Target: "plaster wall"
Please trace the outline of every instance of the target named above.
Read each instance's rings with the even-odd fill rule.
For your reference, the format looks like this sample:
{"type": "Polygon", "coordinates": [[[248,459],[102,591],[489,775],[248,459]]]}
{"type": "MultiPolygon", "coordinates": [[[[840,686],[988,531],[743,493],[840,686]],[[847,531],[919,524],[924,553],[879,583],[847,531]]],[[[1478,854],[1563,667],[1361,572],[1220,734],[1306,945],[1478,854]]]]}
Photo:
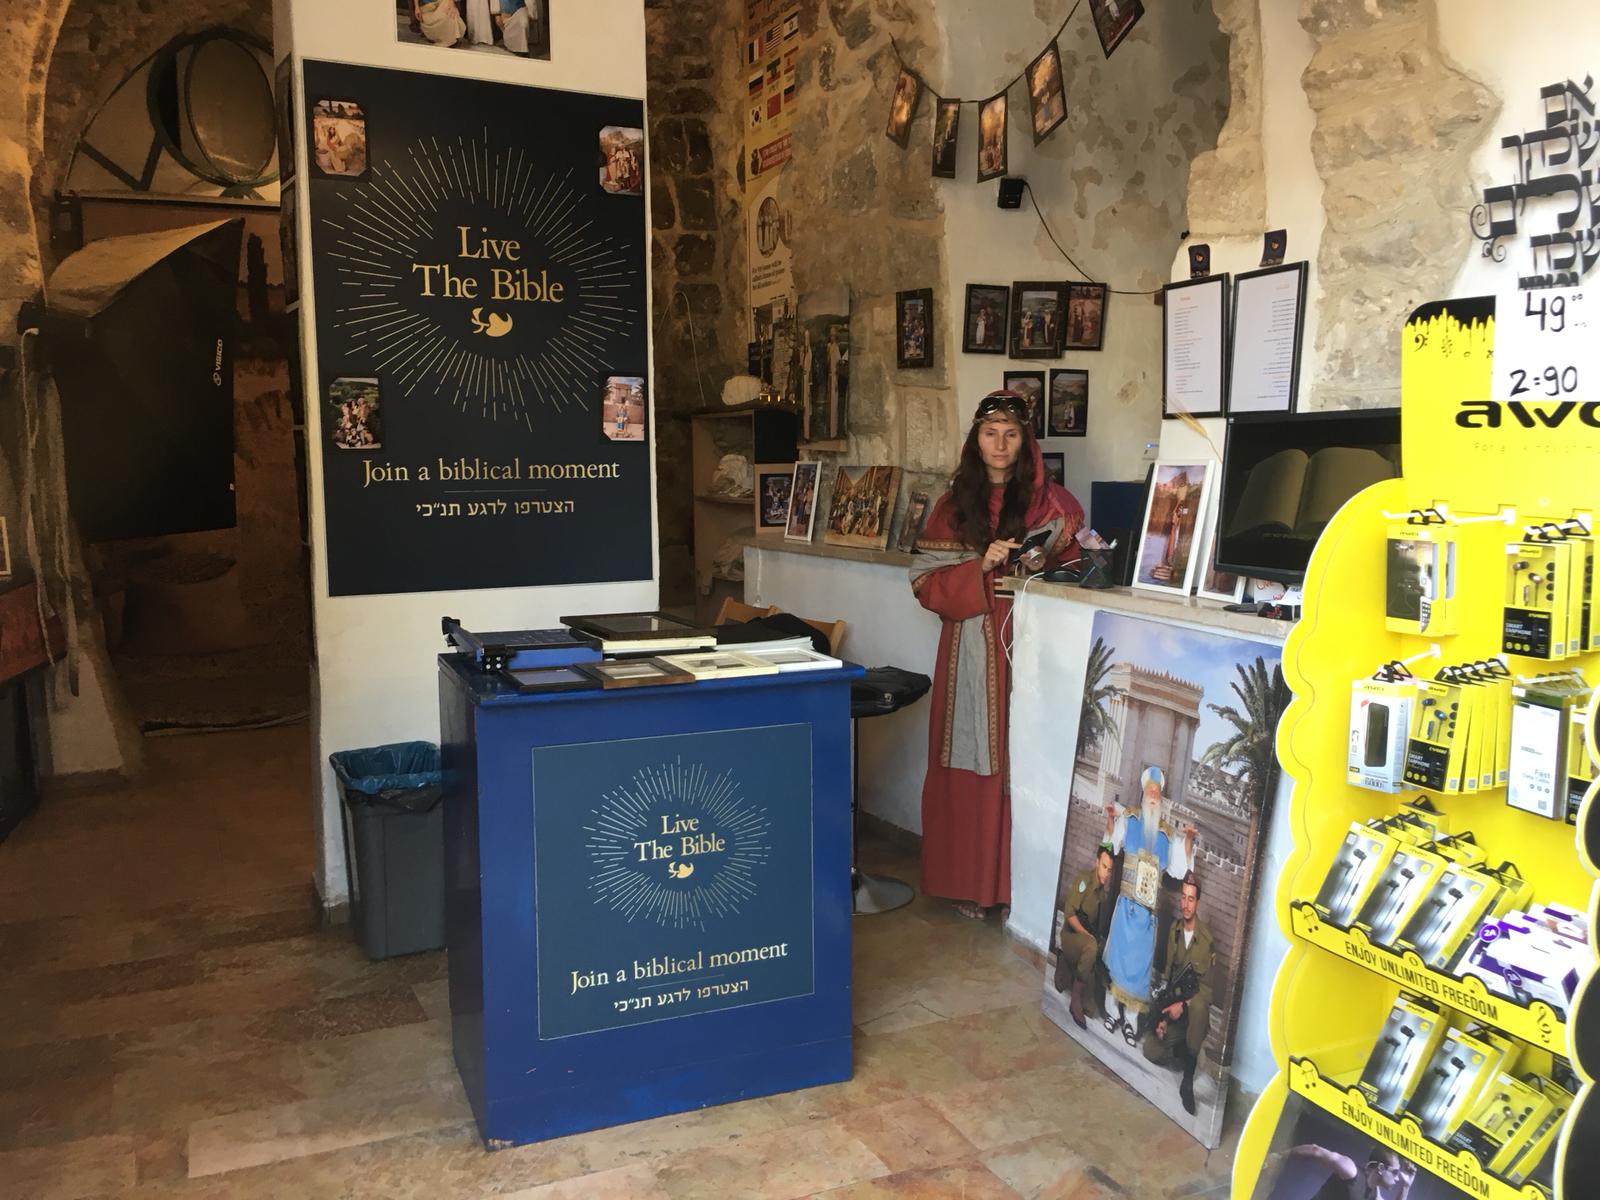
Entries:
{"type": "MultiPolygon", "coordinates": [[[[461,619],[468,628],[505,629],[551,626],[568,613],[655,609],[658,597],[656,577],[642,582],[333,598],[328,594],[319,405],[307,402],[307,420],[315,655],[312,720],[315,743],[313,795],[320,847],[316,883],[325,907],[347,899],[337,788],[326,755],[337,750],[411,739],[439,740],[435,655],[442,649],[438,621],[445,614],[461,619]]],[[[532,61],[509,55],[450,50],[397,42],[392,4],[339,5],[320,0],[276,0],[275,49],[280,58],[291,52],[296,60],[297,113],[301,116],[300,59],[320,59],[644,99],[646,86],[643,0],[592,0],[580,9],[553,5],[551,62],[532,61]]],[[[307,397],[321,395],[316,355],[315,304],[308,258],[302,257],[299,313],[307,397]]],[[[310,245],[307,205],[298,205],[299,245],[310,245]]],[[[300,138],[298,175],[306,177],[305,138],[300,138]]],[[[529,545],[526,553],[557,553],[558,547],[529,545]]]]}
{"type": "MultiPolygon", "coordinates": [[[[1208,0],[1176,0],[1151,9],[1109,61],[1104,57],[1086,7],[1073,16],[1059,41],[1068,105],[1068,119],[1044,143],[1034,146],[1025,87],[1010,89],[1009,174],[1025,176],[1055,236],[1092,278],[1131,292],[1152,293],[1164,283],[1173,251],[1187,227],[1186,198],[1191,162],[1215,145],[1228,109],[1228,43],[1208,0]]],[[[1053,246],[1026,196],[1020,211],[996,208],[997,183],[976,184],[977,108],[963,108],[957,179],[935,181],[944,210],[948,284],[942,332],[955,354],[954,406],[944,439],[930,455],[948,467],[959,448],[965,418],[976,398],[1001,385],[1004,370],[1088,369],[1090,389],[1088,436],[1047,440],[1045,449],[1064,453],[1067,486],[1087,505],[1090,481],[1143,478],[1143,445],[1156,437],[1161,419],[1160,311],[1149,294],[1112,295],[1108,302],[1102,351],[1069,351],[1058,361],[960,353],[965,286],[972,281],[1009,285],[1013,280],[1082,278],[1053,246]]],[[[1070,5],[1056,1],[1000,6],[961,0],[939,0],[936,7],[946,28],[945,57],[929,82],[961,97],[986,97],[1025,67],[1059,25],[1070,5]]],[[[927,135],[923,132],[909,152],[927,160],[927,135]]]]}

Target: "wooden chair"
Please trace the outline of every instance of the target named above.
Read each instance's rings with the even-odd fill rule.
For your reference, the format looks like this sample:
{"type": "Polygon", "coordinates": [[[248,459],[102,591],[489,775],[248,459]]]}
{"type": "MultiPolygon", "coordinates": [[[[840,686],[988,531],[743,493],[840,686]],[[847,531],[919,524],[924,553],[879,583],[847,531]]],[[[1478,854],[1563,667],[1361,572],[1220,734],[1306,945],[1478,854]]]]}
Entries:
{"type": "MultiPolygon", "coordinates": [[[[764,608],[747,604],[728,596],[723,602],[714,623],[720,625],[728,622],[753,620],[783,611],[774,605],[764,608]]],[[[826,637],[831,655],[838,656],[846,630],[846,622],[842,620],[829,622],[800,618],[826,637]]]]}

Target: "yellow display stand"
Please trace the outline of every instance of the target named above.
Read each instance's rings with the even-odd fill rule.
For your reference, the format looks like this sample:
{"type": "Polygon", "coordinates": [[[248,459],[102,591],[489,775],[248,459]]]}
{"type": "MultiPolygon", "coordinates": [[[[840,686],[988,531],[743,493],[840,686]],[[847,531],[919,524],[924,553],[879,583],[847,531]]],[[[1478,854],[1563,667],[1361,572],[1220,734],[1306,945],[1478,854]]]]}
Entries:
{"type": "MultiPolygon", "coordinates": [[[[1373,947],[1361,934],[1324,926],[1311,906],[1351,823],[1393,814],[1413,793],[1389,796],[1346,783],[1351,685],[1384,663],[1439,652],[1433,664],[1468,662],[1500,655],[1505,544],[1520,539],[1523,525],[1600,511],[1600,428],[1592,409],[1557,409],[1555,401],[1529,404],[1533,427],[1484,403],[1491,393],[1494,301],[1479,299],[1428,304],[1414,312],[1404,331],[1402,406],[1404,477],[1374,486],[1354,497],[1329,524],[1311,558],[1305,582],[1305,614],[1286,642],[1282,668],[1294,694],[1277,733],[1279,760],[1294,782],[1289,815],[1295,845],[1280,877],[1275,912],[1291,947],[1274,982],[1269,1032],[1279,1071],[1249,1117],[1235,1161],[1234,1200],[1266,1200],[1256,1187],[1290,1093],[1295,1093],[1469,1195],[1506,1200],[1546,1200],[1541,1188],[1494,1179],[1465,1151],[1451,1151],[1425,1138],[1410,1118],[1394,1120],[1370,1108],[1354,1085],[1393,1003],[1402,990],[1464,1014],[1524,1041],[1534,1054],[1553,1052],[1570,1058],[1588,1084],[1572,1112],[1593,1110],[1595,1064],[1574,1054],[1574,1031],[1547,1004],[1520,1005],[1489,992],[1476,980],[1463,981],[1426,969],[1416,955],[1373,947]],[[1391,516],[1416,509],[1443,508],[1457,537],[1457,632],[1447,638],[1392,632],[1385,629],[1385,544],[1391,516]]],[[[1502,785],[1472,794],[1430,797],[1457,832],[1470,829],[1493,860],[1512,859],[1533,886],[1534,899],[1595,913],[1595,863],[1578,851],[1571,826],[1510,808],[1502,785]]],[[[1600,682],[1600,654],[1589,653],[1556,663],[1600,682]]],[[[1508,656],[1511,672],[1529,675],[1553,669],[1550,663],[1508,656]]],[[[1577,1122],[1570,1116],[1557,1151],[1556,1185],[1577,1122]]],[[[1600,986],[1595,1005],[1574,1004],[1575,1026],[1600,1011],[1600,986]]],[[[1566,1189],[1561,1200],[1600,1196],[1600,1179],[1577,1192],[1566,1189]]],[[[1418,676],[1432,675],[1428,657],[1413,667],[1418,676]]],[[[1600,822],[1595,805],[1588,805],[1583,820],[1600,822]]]]}

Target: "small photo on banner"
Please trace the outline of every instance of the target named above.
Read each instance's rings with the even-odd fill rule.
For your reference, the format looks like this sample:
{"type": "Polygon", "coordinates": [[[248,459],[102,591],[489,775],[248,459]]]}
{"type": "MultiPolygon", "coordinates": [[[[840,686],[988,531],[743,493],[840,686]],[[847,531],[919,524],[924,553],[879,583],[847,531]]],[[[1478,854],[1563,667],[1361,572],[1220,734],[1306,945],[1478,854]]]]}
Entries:
{"type": "Polygon", "coordinates": [[[1056,43],[1052,41],[1046,48],[1029,66],[1026,75],[1028,86],[1034,141],[1037,146],[1065,121],[1067,112],[1061,63],[1056,43]]]}
{"type": "Polygon", "coordinates": [[[600,164],[598,181],[604,190],[613,194],[642,195],[643,189],[644,134],[642,129],[617,126],[606,126],[599,131],[600,164]]]}
{"type": "Polygon", "coordinates": [[[904,149],[909,143],[910,130],[922,93],[922,83],[916,74],[902,66],[899,73],[892,100],[886,131],[888,138],[904,149]]]}
{"type": "Polygon", "coordinates": [[[319,99],[312,107],[312,165],[319,176],[327,178],[360,178],[367,172],[367,123],[363,107],[360,103],[347,99],[319,99]]]}
{"type": "Polygon", "coordinates": [[[981,103],[979,118],[979,132],[978,183],[1005,175],[1008,171],[1007,134],[1007,95],[1003,92],[981,103]]]}
{"type": "Polygon", "coordinates": [[[937,100],[932,152],[932,176],[939,178],[955,179],[956,175],[956,157],[958,142],[961,100],[937,100]]]}

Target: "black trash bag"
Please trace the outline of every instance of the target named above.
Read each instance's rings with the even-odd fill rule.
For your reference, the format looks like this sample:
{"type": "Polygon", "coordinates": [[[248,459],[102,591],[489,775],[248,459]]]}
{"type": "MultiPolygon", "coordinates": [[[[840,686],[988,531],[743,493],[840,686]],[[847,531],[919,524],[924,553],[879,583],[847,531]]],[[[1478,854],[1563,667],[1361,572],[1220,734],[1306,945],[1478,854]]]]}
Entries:
{"type": "Polygon", "coordinates": [[[914,703],[930,690],[932,682],[929,676],[892,666],[868,668],[863,677],[852,682],[851,703],[852,717],[890,714],[914,703]]]}
{"type": "Polygon", "coordinates": [[[347,802],[415,813],[427,812],[437,805],[442,795],[441,750],[430,742],[416,741],[332,753],[329,760],[347,802]]]}

